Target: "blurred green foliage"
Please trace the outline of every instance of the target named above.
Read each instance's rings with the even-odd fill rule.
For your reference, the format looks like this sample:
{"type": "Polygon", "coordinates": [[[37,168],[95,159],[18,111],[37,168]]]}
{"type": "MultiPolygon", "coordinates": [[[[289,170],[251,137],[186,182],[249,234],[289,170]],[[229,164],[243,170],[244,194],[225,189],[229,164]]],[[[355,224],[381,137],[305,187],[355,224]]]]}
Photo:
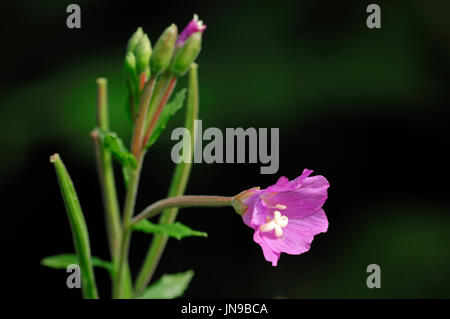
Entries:
{"type": "MultiPolygon", "coordinates": [[[[247,8],[235,13],[233,18],[209,22],[202,54],[199,59],[200,68],[202,105],[201,117],[218,127],[248,124],[255,126],[269,125],[275,119],[282,122],[285,127],[294,127],[315,112],[327,112],[332,105],[353,107],[358,102],[366,108],[378,106],[382,102],[399,102],[411,100],[428,88],[425,79],[426,72],[421,62],[424,58],[423,53],[417,49],[416,31],[411,25],[409,11],[396,10],[395,15],[383,15],[383,23],[389,30],[385,32],[376,31],[370,32],[363,25],[353,29],[349,27],[344,37],[329,38],[325,41],[286,33],[292,20],[274,21],[270,24],[254,23],[253,18],[259,21],[271,20],[274,16],[271,11],[258,10],[257,18],[247,8]],[[236,33],[242,29],[248,33],[236,33]]],[[[43,75],[37,80],[23,84],[6,93],[1,100],[0,113],[2,144],[10,150],[2,160],[6,166],[21,159],[30,145],[56,137],[62,142],[73,143],[76,153],[82,156],[91,150],[88,133],[93,128],[95,119],[95,78],[102,76],[109,79],[112,129],[125,138],[129,135],[129,122],[126,118],[125,107],[125,86],[122,71],[124,48],[120,47],[102,52],[93,52],[81,54],[61,63],[53,72],[43,75]],[[11,127],[14,127],[14,139],[9,138],[11,127]]],[[[355,112],[365,112],[357,108],[355,112]]]]}

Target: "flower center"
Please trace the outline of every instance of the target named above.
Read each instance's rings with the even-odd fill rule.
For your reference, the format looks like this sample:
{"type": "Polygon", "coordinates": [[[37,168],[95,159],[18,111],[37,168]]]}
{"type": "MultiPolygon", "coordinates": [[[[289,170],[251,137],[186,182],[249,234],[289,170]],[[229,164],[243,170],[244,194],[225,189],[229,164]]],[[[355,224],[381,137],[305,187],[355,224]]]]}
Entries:
{"type": "Polygon", "coordinates": [[[288,224],[288,217],[284,215],[282,215],[280,211],[276,210],[274,212],[274,217],[271,221],[270,217],[267,217],[266,222],[266,223],[260,226],[260,231],[262,232],[266,232],[274,230],[275,236],[280,238],[283,234],[283,228],[285,228],[288,224]]]}

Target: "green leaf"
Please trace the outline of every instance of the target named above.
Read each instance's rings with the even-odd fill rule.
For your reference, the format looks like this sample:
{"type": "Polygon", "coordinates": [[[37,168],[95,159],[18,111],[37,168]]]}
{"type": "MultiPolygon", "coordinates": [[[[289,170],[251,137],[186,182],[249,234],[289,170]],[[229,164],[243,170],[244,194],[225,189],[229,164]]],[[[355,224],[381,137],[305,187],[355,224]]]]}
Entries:
{"type": "Polygon", "coordinates": [[[185,237],[193,236],[206,237],[208,236],[206,232],[197,231],[190,228],[178,222],[171,224],[154,224],[149,221],[144,219],[139,222],[133,226],[133,229],[147,233],[154,234],[164,234],[170,237],[173,237],[179,240],[185,237]]]}
{"type": "Polygon", "coordinates": [[[155,143],[166,126],[171,117],[180,109],[182,108],[186,95],[186,89],[184,88],[178,92],[172,100],[165,106],[160,115],[156,123],[152,133],[146,146],[146,149],[150,147],[155,143]]]}
{"type": "Polygon", "coordinates": [[[122,172],[124,180],[125,186],[127,188],[128,188],[128,184],[130,177],[132,173],[132,169],[130,167],[126,166],[122,166],[122,172]]]}
{"type": "MultiPolygon", "coordinates": [[[[73,264],[79,264],[77,256],[74,254],[60,254],[58,255],[50,256],[45,258],[41,260],[41,264],[44,266],[55,269],[66,269],[68,265],[73,264]]],[[[106,269],[111,272],[113,271],[112,263],[103,260],[97,257],[92,257],[91,259],[94,267],[98,267],[106,269]]]]}
{"type": "Polygon", "coordinates": [[[51,162],[54,165],[61,192],[64,202],[72,233],[75,249],[81,272],[82,280],[81,279],[83,293],[85,298],[94,299],[98,298],[98,295],[91,257],[89,238],[86,224],[77,195],[72,181],[63,162],[58,154],[55,154],[49,158],[51,162]]]}
{"type": "Polygon", "coordinates": [[[121,138],[118,137],[116,133],[112,132],[108,132],[98,129],[99,135],[102,142],[103,147],[111,152],[111,153],[123,166],[127,166],[133,169],[137,169],[137,161],[133,154],[129,151],[123,142],[121,138]]]}
{"type": "Polygon", "coordinates": [[[160,279],[153,284],[148,287],[138,299],[171,299],[176,298],[182,296],[184,292],[188,286],[194,274],[194,271],[190,270],[183,273],[171,274],[167,274],[163,275],[160,279]]]}

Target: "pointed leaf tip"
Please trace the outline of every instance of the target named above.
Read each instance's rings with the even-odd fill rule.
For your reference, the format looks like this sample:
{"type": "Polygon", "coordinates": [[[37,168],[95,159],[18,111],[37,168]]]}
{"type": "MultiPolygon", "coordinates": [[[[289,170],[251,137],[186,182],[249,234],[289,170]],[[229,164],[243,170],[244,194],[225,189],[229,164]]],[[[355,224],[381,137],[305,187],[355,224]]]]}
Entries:
{"type": "Polygon", "coordinates": [[[151,147],[157,140],[167,125],[169,121],[175,113],[183,107],[184,101],[186,97],[187,90],[188,89],[184,88],[177,92],[177,93],[173,99],[165,106],[160,116],[157,121],[154,129],[147,143],[146,148],[151,147]]]}
{"type": "Polygon", "coordinates": [[[146,289],[139,299],[171,299],[179,297],[183,295],[189,284],[194,274],[194,270],[189,270],[183,273],[169,274],[165,274],[157,281],[146,289]]]}
{"type": "Polygon", "coordinates": [[[205,232],[194,230],[187,226],[179,222],[176,222],[172,224],[154,224],[147,220],[142,220],[133,226],[134,230],[141,231],[147,233],[153,234],[157,233],[161,233],[174,238],[180,240],[185,237],[193,236],[202,237],[208,237],[207,233],[205,232]]]}

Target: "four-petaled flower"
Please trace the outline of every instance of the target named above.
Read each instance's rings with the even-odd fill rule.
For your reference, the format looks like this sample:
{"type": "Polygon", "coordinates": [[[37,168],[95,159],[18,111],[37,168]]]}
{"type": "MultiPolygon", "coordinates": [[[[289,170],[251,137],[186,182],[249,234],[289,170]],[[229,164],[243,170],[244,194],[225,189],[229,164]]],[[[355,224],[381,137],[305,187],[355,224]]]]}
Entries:
{"type": "Polygon", "coordinates": [[[309,250],[311,242],[316,234],[326,232],[328,227],[328,221],[322,207],[327,197],[327,191],[329,184],[324,176],[308,176],[314,171],[305,169],[301,175],[290,182],[286,177],[281,177],[276,184],[262,190],[255,188],[242,192],[234,198],[234,208],[242,215],[244,223],[255,230],[253,238],[262,248],[265,259],[276,266],[281,252],[294,255],[301,254],[309,250]]]}
{"type": "Polygon", "coordinates": [[[194,14],[193,18],[179,35],[176,42],[176,47],[182,47],[187,39],[193,34],[197,32],[202,32],[206,29],[206,25],[204,25],[202,20],[199,20],[198,15],[194,14]]]}

